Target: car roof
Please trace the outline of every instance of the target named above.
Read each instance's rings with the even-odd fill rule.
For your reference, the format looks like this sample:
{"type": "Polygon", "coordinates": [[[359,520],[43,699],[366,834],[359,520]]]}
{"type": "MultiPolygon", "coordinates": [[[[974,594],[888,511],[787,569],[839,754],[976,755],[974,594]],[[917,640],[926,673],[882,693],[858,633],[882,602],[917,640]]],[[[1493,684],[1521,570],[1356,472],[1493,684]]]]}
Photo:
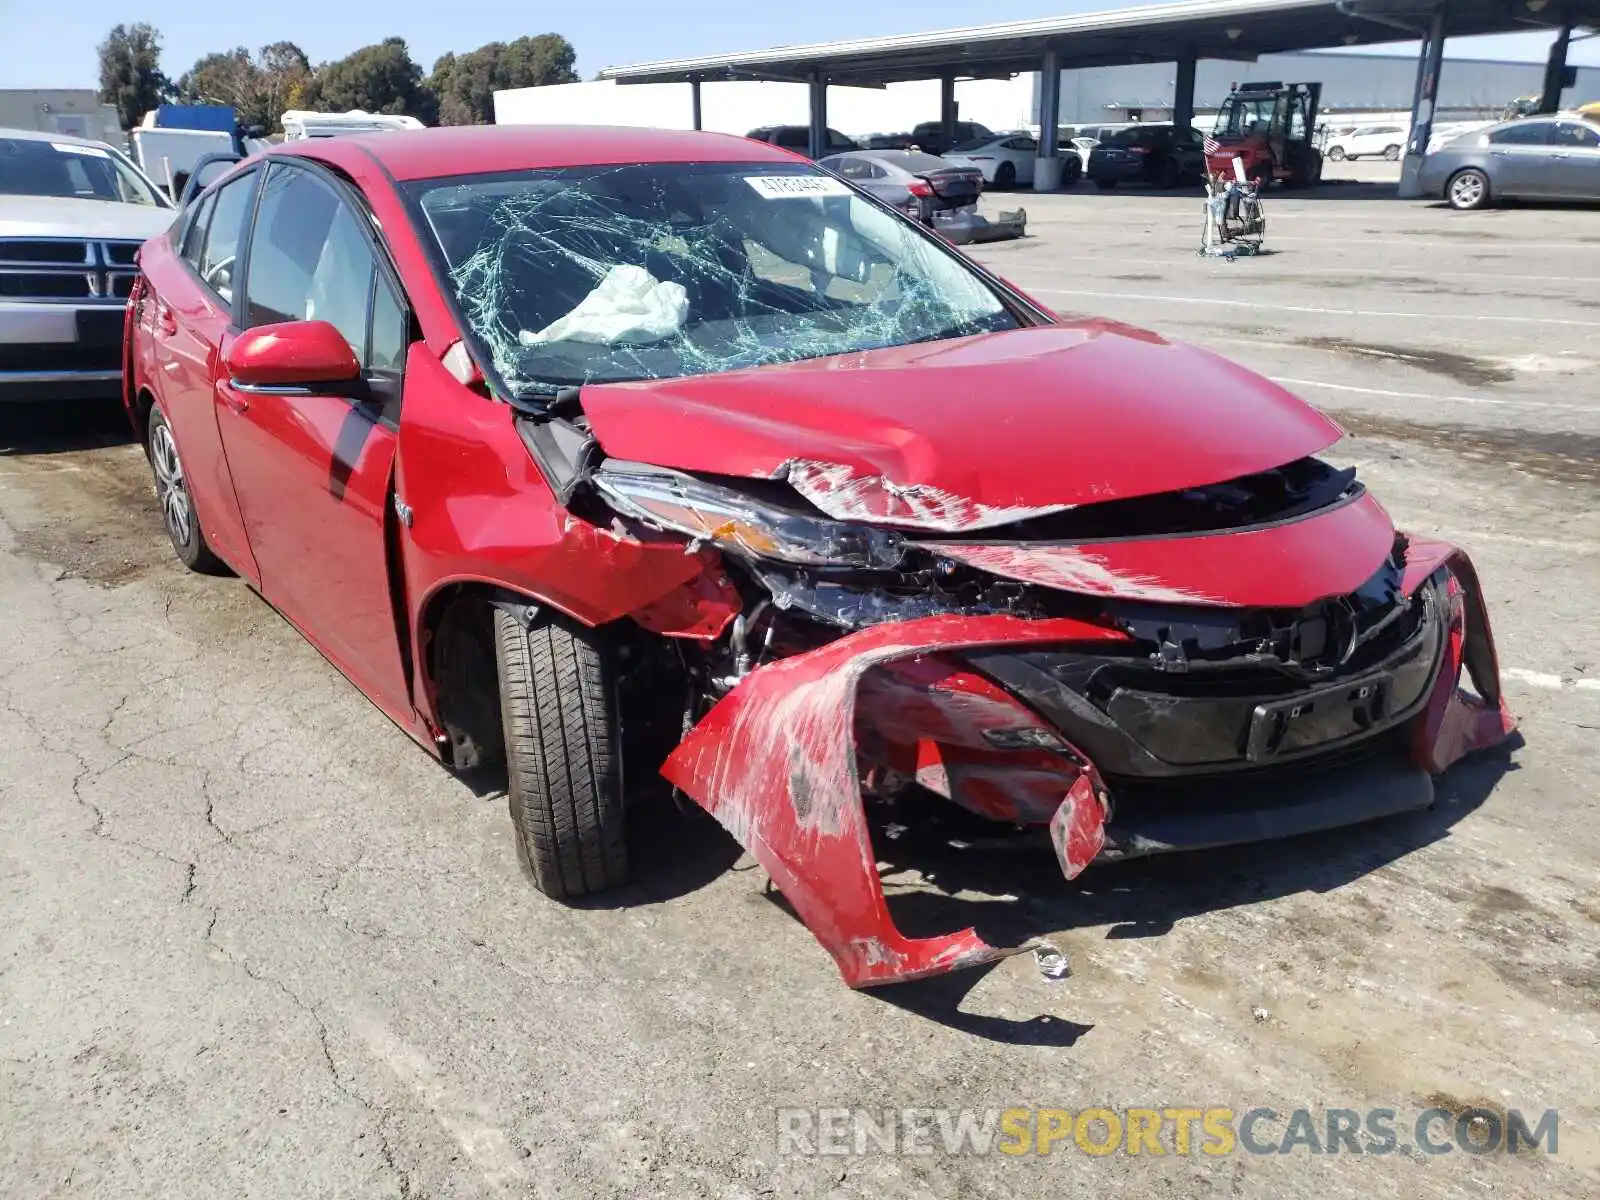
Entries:
{"type": "Polygon", "coordinates": [[[771,144],[736,135],[707,132],[616,127],[539,125],[535,126],[469,126],[376,132],[343,137],[297,140],[272,148],[266,157],[293,156],[315,158],[350,170],[362,159],[377,162],[397,181],[470,174],[485,174],[530,169],[616,164],[710,162],[792,164],[803,159],[771,144]]]}
{"type": "Polygon", "coordinates": [[[109,145],[101,140],[35,130],[5,128],[0,126],[0,137],[9,139],[46,142],[107,149],[109,145]]]}

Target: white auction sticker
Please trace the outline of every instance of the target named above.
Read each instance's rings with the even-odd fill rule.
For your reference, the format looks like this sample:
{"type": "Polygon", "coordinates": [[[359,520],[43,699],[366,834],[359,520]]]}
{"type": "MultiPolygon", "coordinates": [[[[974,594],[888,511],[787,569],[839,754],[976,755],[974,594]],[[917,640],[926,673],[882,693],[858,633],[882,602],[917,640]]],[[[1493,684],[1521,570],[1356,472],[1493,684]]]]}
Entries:
{"type": "Polygon", "coordinates": [[[849,186],[842,181],[828,176],[818,175],[762,175],[745,177],[745,182],[765,199],[803,198],[841,196],[849,196],[853,194],[849,186]]]}
{"type": "Polygon", "coordinates": [[[102,148],[68,143],[56,143],[52,142],[50,147],[59,152],[106,159],[110,157],[109,153],[102,148]]]}

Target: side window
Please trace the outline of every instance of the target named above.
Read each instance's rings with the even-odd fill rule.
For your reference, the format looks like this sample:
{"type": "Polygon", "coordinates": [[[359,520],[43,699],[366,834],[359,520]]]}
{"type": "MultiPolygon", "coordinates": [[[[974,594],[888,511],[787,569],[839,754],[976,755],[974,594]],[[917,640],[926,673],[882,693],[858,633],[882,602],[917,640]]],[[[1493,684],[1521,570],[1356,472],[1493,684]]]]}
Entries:
{"type": "Polygon", "coordinates": [[[1489,135],[1489,142],[1496,145],[1546,145],[1552,126],[1550,122],[1519,122],[1495,131],[1489,135]]]}
{"type": "Polygon", "coordinates": [[[404,370],[406,354],[410,343],[410,330],[409,317],[383,272],[375,272],[371,322],[370,348],[365,365],[369,370],[399,374],[404,370]]]}
{"type": "Polygon", "coordinates": [[[198,270],[203,281],[227,304],[232,305],[236,260],[242,245],[244,224],[254,192],[257,174],[251,173],[218,189],[206,229],[198,270]]]}
{"type": "Polygon", "coordinates": [[[275,164],[267,174],[252,238],[249,271],[245,287],[244,327],[298,320],[324,320],[340,331],[364,367],[397,372],[403,367],[409,329],[403,305],[377,267],[375,253],[362,216],[333,188],[306,168],[275,164]]]}
{"type": "Polygon", "coordinates": [[[182,258],[186,261],[198,272],[200,268],[201,252],[207,228],[217,196],[213,193],[205,197],[192,211],[185,230],[180,253],[182,258]]]}
{"type": "Polygon", "coordinates": [[[326,320],[342,333],[359,359],[365,355],[367,315],[376,263],[357,216],[333,189],[304,168],[274,165],[264,186],[251,248],[251,269],[246,285],[245,327],[295,320],[326,320]]]}
{"type": "Polygon", "coordinates": [[[1569,147],[1600,148],[1600,131],[1586,125],[1563,123],[1557,126],[1556,134],[1553,140],[1555,144],[1569,147]]]}

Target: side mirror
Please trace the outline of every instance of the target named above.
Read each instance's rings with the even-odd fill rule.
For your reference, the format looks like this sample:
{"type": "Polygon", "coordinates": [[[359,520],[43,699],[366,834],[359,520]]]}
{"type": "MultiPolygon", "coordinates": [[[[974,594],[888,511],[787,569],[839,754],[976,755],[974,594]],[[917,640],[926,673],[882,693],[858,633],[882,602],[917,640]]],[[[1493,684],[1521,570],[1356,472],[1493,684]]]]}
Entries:
{"type": "Polygon", "coordinates": [[[311,320],[264,325],[248,330],[232,342],[225,359],[231,381],[241,388],[334,388],[361,380],[362,368],[346,339],[327,321],[311,320]]]}

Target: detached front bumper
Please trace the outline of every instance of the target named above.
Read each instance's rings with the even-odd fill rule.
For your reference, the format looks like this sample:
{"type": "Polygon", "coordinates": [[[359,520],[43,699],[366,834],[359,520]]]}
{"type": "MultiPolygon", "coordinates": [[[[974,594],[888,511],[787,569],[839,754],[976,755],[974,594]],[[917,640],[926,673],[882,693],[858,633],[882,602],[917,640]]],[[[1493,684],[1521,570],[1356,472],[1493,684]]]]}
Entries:
{"type": "Polygon", "coordinates": [[[753,671],[691,731],[663,766],[663,774],[715,816],[761,864],[835,961],[848,985],[861,987],[915,979],[1003,957],[1017,949],[990,947],[971,928],[941,937],[908,939],[892,924],[880,885],[862,798],[858,759],[883,764],[975,811],[1008,823],[1047,825],[1065,876],[1070,879],[1094,861],[1314,832],[1426,806],[1433,800],[1431,777],[1471,751],[1503,741],[1515,726],[1500,694],[1497,660],[1475,572],[1463,552],[1441,542],[1412,541],[1407,550],[1403,590],[1426,610],[1417,630],[1363,671],[1321,686],[1260,696],[1248,687],[1202,687],[1153,699],[1133,687],[1093,696],[1076,687],[1070,663],[1106,660],[1128,640],[1116,629],[1068,619],[943,616],[879,625],[753,671]]]}

